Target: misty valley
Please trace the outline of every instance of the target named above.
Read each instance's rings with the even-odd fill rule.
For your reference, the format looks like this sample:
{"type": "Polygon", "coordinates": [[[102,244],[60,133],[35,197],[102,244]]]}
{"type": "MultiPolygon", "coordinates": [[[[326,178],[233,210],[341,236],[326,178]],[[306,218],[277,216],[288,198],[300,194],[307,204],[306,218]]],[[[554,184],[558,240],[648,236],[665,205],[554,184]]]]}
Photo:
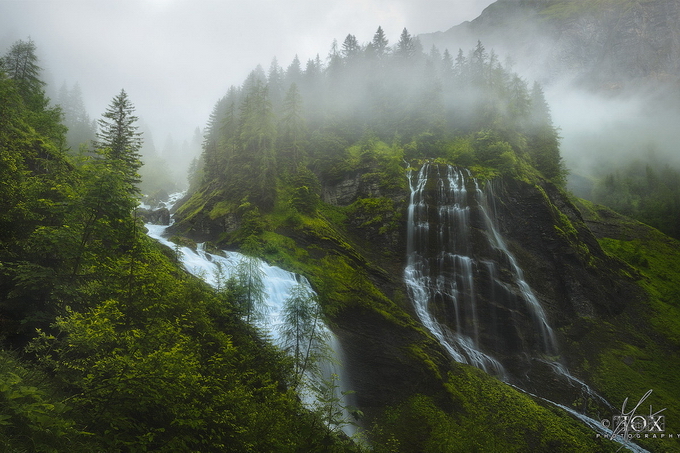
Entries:
{"type": "Polygon", "coordinates": [[[679,6],[671,1],[604,0],[587,4],[572,0],[498,0],[478,18],[444,32],[415,36],[405,28],[392,44],[381,26],[365,44],[351,34],[332,44],[327,56],[255,67],[240,85],[230,87],[190,137],[170,137],[158,148],[132,94],[122,88],[96,120],[89,115],[79,83],[56,89],[44,80],[36,42],[29,38],[9,44],[0,65],[0,450],[11,452],[109,451],[224,452],[680,452],[680,172],[676,120],[680,121],[680,55],[679,6]],[[575,99],[588,106],[640,106],[644,119],[614,111],[602,122],[568,111],[575,99]]]}

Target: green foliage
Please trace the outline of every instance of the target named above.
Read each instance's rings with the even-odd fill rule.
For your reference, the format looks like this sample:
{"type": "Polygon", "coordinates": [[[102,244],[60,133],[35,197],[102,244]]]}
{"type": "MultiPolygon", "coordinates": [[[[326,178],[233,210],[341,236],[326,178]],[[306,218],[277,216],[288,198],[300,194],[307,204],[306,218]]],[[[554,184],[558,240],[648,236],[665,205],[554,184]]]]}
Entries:
{"type": "MultiPolygon", "coordinates": [[[[241,320],[242,307],[246,318],[256,317],[259,281],[256,272],[246,263],[239,280],[214,291],[179,269],[172,254],[145,236],[142,224],[134,217],[133,156],[117,155],[115,145],[95,155],[65,155],[57,140],[36,128],[34,120],[46,110],[30,110],[13,81],[0,73],[0,284],[0,449],[6,451],[350,451],[354,448],[324,425],[322,417],[305,408],[286,384],[293,381],[295,372],[283,353],[260,338],[258,331],[241,320]],[[24,351],[20,356],[9,355],[7,348],[24,351]]],[[[255,235],[263,232],[259,211],[245,200],[240,205],[246,227],[255,235]]],[[[58,124],[43,123],[44,131],[59,131],[58,124]]],[[[122,152],[134,151],[134,144],[127,143],[122,152]]]]}
{"type": "Polygon", "coordinates": [[[342,396],[349,394],[352,391],[339,391],[339,378],[336,374],[332,374],[328,379],[324,379],[316,383],[314,391],[315,398],[314,409],[320,416],[326,426],[328,426],[332,434],[339,437],[343,435],[343,428],[354,423],[348,419],[348,411],[353,411],[355,416],[359,416],[362,414],[355,409],[343,405],[342,396]]]}
{"type": "Polygon", "coordinates": [[[235,272],[237,284],[239,288],[235,303],[238,311],[247,323],[256,322],[263,320],[266,314],[267,309],[266,300],[266,294],[264,288],[264,273],[259,264],[259,260],[255,256],[249,255],[245,255],[238,264],[235,272]]]}
{"type": "MultiPolygon", "coordinates": [[[[15,336],[31,330],[37,324],[54,315],[55,309],[51,304],[51,293],[64,275],[64,265],[68,260],[74,232],[60,228],[69,219],[77,197],[77,177],[63,152],[58,149],[54,141],[37,132],[31,125],[36,113],[28,108],[16,89],[14,81],[0,76],[0,199],[0,314],[7,322],[3,336],[15,336]]],[[[56,126],[45,125],[52,131],[57,130],[56,126]]],[[[62,137],[54,140],[61,142],[62,137]]]]}
{"type": "Polygon", "coordinates": [[[286,300],[282,311],[283,319],[280,329],[281,336],[283,341],[283,349],[293,358],[294,368],[294,380],[292,384],[292,389],[297,389],[303,381],[305,373],[311,376],[318,376],[319,370],[319,361],[329,358],[328,334],[322,322],[320,308],[316,297],[306,285],[299,284],[291,289],[290,295],[286,300]]]}
{"type": "Polygon", "coordinates": [[[315,174],[305,167],[300,164],[291,180],[292,192],[290,198],[290,202],[292,207],[301,213],[309,215],[315,214],[320,201],[321,184],[315,174]]]}
{"type": "Polygon", "coordinates": [[[469,167],[475,164],[475,152],[471,140],[466,137],[459,137],[450,143],[446,153],[446,157],[452,164],[464,167],[469,167]]]}
{"type": "Polygon", "coordinates": [[[484,451],[543,451],[547,452],[594,451],[616,451],[616,446],[611,442],[595,439],[591,432],[563,413],[541,406],[527,396],[468,367],[463,367],[458,371],[449,375],[446,386],[449,390],[452,403],[459,408],[453,413],[445,411],[430,397],[420,394],[413,395],[400,404],[387,409],[371,432],[377,439],[376,452],[419,452],[426,451],[449,452],[484,451]]]}
{"type": "Polygon", "coordinates": [[[76,429],[71,407],[60,401],[54,391],[45,385],[46,377],[40,373],[23,366],[19,360],[7,352],[0,350],[0,448],[4,451],[28,451],[55,452],[70,448],[87,449],[88,433],[76,429]]]}
{"type": "MultiPolygon", "coordinates": [[[[585,219],[603,225],[598,242],[607,253],[626,263],[619,270],[621,277],[636,283],[644,291],[636,291],[633,287],[626,291],[622,313],[604,320],[592,319],[575,347],[580,351],[586,351],[587,359],[581,366],[584,374],[615,407],[619,407],[626,398],[636,401],[649,390],[653,390],[650,400],[643,405],[651,404],[656,408],[665,408],[667,432],[678,431],[677,421],[680,417],[676,403],[680,397],[677,373],[678,365],[677,355],[672,352],[680,348],[680,332],[678,298],[680,292],[678,242],[643,224],[617,214],[609,209],[581,200],[579,205],[585,219]]],[[[669,443],[650,440],[645,448],[673,451],[669,443]]]]}
{"type": "Polygon", "coordinates": [[[30,39],[26,42],[20,40],[13,44],[5,56],[0,58],[0,78],[8,77],[17,93],[21,97],[23,105],[26,110],[24,114],[25,121],[40,134],[49,140],[57,149],[64,149],[66,128],[61,124],[62,112],[59,107],[50,106],[50,99],[45,95],[44,88],[45,84],[40,78],[41,69],[38,63],[35,43],[30,39]]]}
{"type": "Polygon", "coordinates": [[[390,198],[382,197],[380,198],[362,198],[353,203],[348,209],[347,213],[360,228],[371,227],[377,228],[379,234],[382,234],[397,230],[400,226],[401,216],[399,212],[395,208],[395,202],[390,198]]]}
{"type": "MultiPolygon", "coordinates": [[[[506,167],[515,161],[513,150],[509,143],[500,140],[494,136],[493,132],[485,131],[477,133],[473,142],[473,146],[477,159],[482,165],[492,167],[506,167]]],[[[512,165],[509,170],[513,169],[515,165],[512,165]]]]}
{"type": "Polygon", "coordinates": [[[126,181],[132,185],[133,193],[137,193],[136,185],[140,181],[138,171],[142,164],[139,152],[142,145],[141,133],[137,132],[138,128],[135,124],[138,119],[134,114],[134,107],[123,89],[119,94],[114,97],[111,103],[98,122],[99,130],[96,135],[97,139],[95,146],[105,159],[119,162],[119,169],[125,176],[126,181]]]}

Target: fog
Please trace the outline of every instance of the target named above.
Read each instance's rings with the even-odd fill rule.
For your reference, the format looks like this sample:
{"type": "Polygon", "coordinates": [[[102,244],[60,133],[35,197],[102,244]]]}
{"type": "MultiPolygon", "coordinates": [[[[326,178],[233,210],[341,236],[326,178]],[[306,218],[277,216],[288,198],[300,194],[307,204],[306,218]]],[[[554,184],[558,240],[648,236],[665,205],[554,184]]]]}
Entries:
{"type": "MultiPolygon", "coordinates": [[[[492,0],[468,0],[452,2],[445,0],[361,0],[316,2],[307,0],[288,1],[256,0],[247,3],[234,1],[142,0],[105,1],[93,0],[0,0],[0,53],[4,54],[15,40],[31,38],[36,44],[53,100],[60,85],[79,83],[90,118],[99,118],[114,95],[124,87],[136,107],[148,147],[153,143],[157,152],[176,155],[197,144],[196,127],[204,128],[216,101],[232,86],[240,86],[257,64],[267,69],[273,58],[285,69],[297,54],[302,65],[318,55],[325,64],[334,39],[340,44],[350,32],[363,44],[369,42],[378,26],[382,26],[392,46],[405,26],[413,36],[446,30],[477,17],[492,0]]],[[[556,42],[548,37],[526,41],[526,35],[541,36],[540,26],[526,21],[510,30],[501,27],[479,28],[484,36],[473,33],[469,23],[458,28],[462,31],[446,45],[436,41],[443,35],[421,38],[427,52],[431,41],[455,55],[459,47],[468,52],[480,37],[489,51],[494,49],[503,63],[508,55],[515,60],[515,70],[530,83],[535,79],[543,83],[555,125],[561,129],[563,158],[573,175],[598,176],[625,160],[650,156],[679,165],[680,107],[657,87],[631,85],[625,90],[593,91],[576,85],[569,75],[550,72],[558,59],[556,42]]]]}
{"type": "Polygon", "coordinates": [[[275,56],[284,68],[298,55],[302,63],[318,54],[324,62],[334,38],[341,42],[348,33],[354,34],[362,44],[370,40],[378,26],[382,26],[391,42],[396,42],[404,26],[413,34],[446,29],[461,22],[475,18],[492,0],[468,0],[452,2],[445,0],[334,0],[321,2],[308,0],[285,1],[255,0],[247,2],[228,0],[124,0],[120,1],[78,0],[1,0],[0,5],[0,54],[4,54],[14,41],[31,38],[37,46],[45,79],[50,85],[52,99],[62,84],[80,83],[86,108],[91,118],[99,118],[113,97],[123,88],[127,91],[146,130],[151,131],[157,148],[166,142],[170,134],[177,143],[192,138],[196,127],[204,127],[215,102],[233,85],[240,85],[251,70],[259,64],[266,68],[275,56]]]}
{"type": "Polygon", "coordinates": [[[674,166],[680,166],[680,107],[670,99],[663,99],[664,93],[641,87],[614,94],[600,94],[574,87],[569,84],[555,84],[545,92],[551,107],[554,123],[560,127],[562,139],[561,146],[562,156],[572,173],[584,176],[600,176],[635,159],[664,161],[674,166]]]}
{"type": "Polygon", "coordinates": [[[678,48],[668,36],[678,25],[670,22],[656,31],[649,24],[637,23],[632,26],[615,14],[585,17],[580,20],[580,25],[563,24],[555,29],[529,6],[520,7],[509,1],[496,4],[475,21],[456,26],[443,33],[434,33],[420,37],[426,48],[433,44],[441,48],[447,47],[454,53],[460,46],[464,51],[480,39],[487,49],[495,51],[500,62],[511,61],[513,68],[524,80],[541,82],[551,109],[554,124],[560,129],[562,156],[575,181],[583,177],[590,180],[624,167],[635,160],[680,167],[680,95],[678,89],[678,62],[674,55],[678,48]],[[663,43],[665,52],[651,57],[663,43]]]}

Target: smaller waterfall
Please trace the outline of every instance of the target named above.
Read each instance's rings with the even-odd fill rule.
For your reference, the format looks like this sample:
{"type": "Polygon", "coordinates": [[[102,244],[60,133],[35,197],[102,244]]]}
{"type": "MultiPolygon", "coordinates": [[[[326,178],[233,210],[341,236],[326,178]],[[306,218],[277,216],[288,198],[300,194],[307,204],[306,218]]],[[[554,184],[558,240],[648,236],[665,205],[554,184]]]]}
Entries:
{"type": "Polygon", "coordinates": [[[553,330],[548,323],[546,314],[527,282],[525,281],[523,272],[512,253],[508,249],[503,237],[499,234],[496,218],[495,209],[491,210],[489,206],[495,207],[495,197],[493,193],[493,185],[489,183],[487,194],[483,193],[475,179],[474,182],[478,200],[480,200],[480,210],[483,215],[490,243],[508,262],[512,271],[514,280],[522,294],[523,300],[528,304],[529,312],[540,331],[540,336],[543,340],[543,349],[546,354],[557,354],[557,344],[553,330]]]}
{"type": "Polygon", "coordinates": [[[590,386],[580,379],[572,375],[564,365],[558,362],[539,359],[536,361],[543,363],[551,369],[554,376],[565,381],[570,387],[579,389],[584,405],[582,412],[586,412],[588,401],[591,400],[601,407],[606,408],[615,413],[616,408],[603,397],[593,390],[590,386]]]}
{"type": "MultiPolygon", "coordinates": [[[[163,244],[178,251],[182,263],[187,271],[214,287],[218,286],[220,282],[230,276],[244,256],[237,252],[224,251],[224,256],[209,253],[205,251],[205,244],[198,244],[195,251],[188,247],[180,247],[163,237],[167,226],[150,224],[146,224],[148,235],[163,244]]],[[[302,276],[287,271],[259,260],[259,267],[263,274],[264,291],[267,306],[266,317],[258,326],[270,337],[275,344],[280,344],[279,326],[282,322],[282,312],[284,304],[294,287],[300,284],[305,285],[313,292],[307,280],[302,276]]],[[[323,325],[324,333],[328,340],[331,357],[319,364],[324,382],[334,382],[334,397],[338,402],[338,410],[342,411],[342,419],[348,421],[340,427],[350,437],[356,433],[356,426],[349,422],[355,420],[347,408],[352,406],[352,399],[348,386],[348,378],[343,367],[343,353],[341,345],[337,338],[328,327],[323,325]]],[[[313,396],[306,394],[301,398],[309,408],[313,409],[317,403],[313,396]]]]}
{"type": "Polygon", "coordinates": [[[635,453],[650,453],[649,451],[632,442],[630,439],[625,439],[619,435],[615,435],[612,430],[604,426],[601,421],[598,421],[567,406],[560,404],[526,391],[526,390],[510,384],[513,387],[519,391],[533,397],[544,401],[563,410],[590,428],[604,438],[609,439],[621,445],[621,448],[624,448],[635,453]]]}

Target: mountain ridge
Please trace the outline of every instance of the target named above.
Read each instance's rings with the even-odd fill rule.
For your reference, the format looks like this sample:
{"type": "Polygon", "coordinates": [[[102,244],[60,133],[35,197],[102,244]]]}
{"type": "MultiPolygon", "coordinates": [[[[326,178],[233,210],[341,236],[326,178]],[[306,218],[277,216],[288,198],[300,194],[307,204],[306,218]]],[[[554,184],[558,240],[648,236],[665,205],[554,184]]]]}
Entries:
{"type": "Polygon", "coordinates": [[[484,45],[495,50],[503,59],[508,57],[516,63],[520,73],[531,76],[543,83],[550,83],[566,77],[592,87],[608,90],[619,89],[621,85],[665,82],[677,84],[680,78],[680,3],[670,0],[605,0],[594,2],[580,2],[572,0],[498,0],[485,9],[477,19],[454,26],[447,31],[418,35],[426,48],[433,45],[452,52],[459,48],[467,48],[477,40],[481,40],[484,45]]]}

